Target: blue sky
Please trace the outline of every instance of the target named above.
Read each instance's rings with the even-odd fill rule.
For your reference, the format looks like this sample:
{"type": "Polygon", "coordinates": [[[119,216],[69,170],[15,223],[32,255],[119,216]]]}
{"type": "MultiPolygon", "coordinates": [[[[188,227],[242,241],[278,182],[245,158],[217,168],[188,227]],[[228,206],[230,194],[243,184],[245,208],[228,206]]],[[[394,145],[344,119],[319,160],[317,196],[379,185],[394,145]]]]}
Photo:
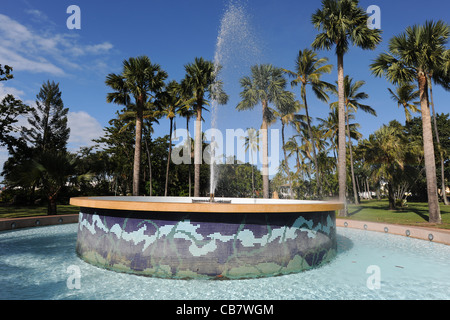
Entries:
{"type": "MultiPolygon", "coordinates": [[[[120,73],[123,60],[144,54],[168,72],[169,79],[180,80],[184,77],[184,65],[201,56],[210,60],[214,59],[218,34],[222,19],[229,5],[229,0],[207,0],[95,1],[2,0],[0,7],[0,64],[8,64],[14,67],[14,80],[0,83],[0,98],[6,94],[11,93],[32,105],[43,82],[49,80],[59,81],[64,103],[70,109],[69,122],[72,130],[70,144],[72,150],[91,144],[90,140],[102,134],[102,129],[121,107],[106,103],[106,95],[109,90],[104,83],[107,73],[120,73]],[[73,3],[81,8],[81,29],[69,30],[65,24],[70,15],[65,11],[73,3]]],[[[229,104],[221,109],[218,120],[222,128],[238,128],[259,127],[261,122],[258,112],[238,112],[233,109],[239,101],[239,77],[249,73],[249,66],[254,62],[267,63],[293,70],[297,50],[309,47],[317,33],[310,21],[312,13],[321,6],[321,1],[279,0],[233,0],[246,11],[246,31],[253,47],[257,47],[257,53],[243,58],[244,52],[255,48],[238,48],[226,65],[225,86],[230,96],[229,104]]],[[[371,97],[365,102],[377,111],[379,117],[358,113],[355,120],[361,124],[361,132],[365,138],[384,124],[394,119],[404,122],[404,112],[389,98],[387,87],[393,87],[384,79],[376,78],[370,74],[369,64],[380,53],[386,50],[389,38],[402,32],[408,25],[421,24],[430,19],[442,19],[450,24],[450,2],[443,0],[413,1],[361,0],[360,4],[363,9],[375,4],[381,8],[381,24],[383,42],[375,51],[364,51],[353,47],[345,57],[345,73],[357,80],[367,81],[364,90],[371,97]]],[[[438,87],[434,89],[436,112],[450,112],[449,94],[438,87]]],[[[312,117],[326,117],[329,111],[328,105],[317,101],[310,93],[309,102],[312,117]]],[[[155,135],[160,136],[168,133],[167,121],[162,120],[155,130],[155,135]]],[[[330,63],[336,66],[336,58],[333,52],[322,51],[318,55],[330,58],[330,63]]],[[[337,80],[337,72],[335,67],[332,73],[323,78],[331,83],[337,80]]],[[[205,114],[204,130],[210,127],[210,114],[205,114]]],[[[185,126],[185,121],[180,119],[177,123],[178,128],[185,126]]],[[[3,151],[0,155],[0,162],[8,155],[3,151]]],[[[291,136],[294,131],[288,130],[286,135],[291,136]]]]}

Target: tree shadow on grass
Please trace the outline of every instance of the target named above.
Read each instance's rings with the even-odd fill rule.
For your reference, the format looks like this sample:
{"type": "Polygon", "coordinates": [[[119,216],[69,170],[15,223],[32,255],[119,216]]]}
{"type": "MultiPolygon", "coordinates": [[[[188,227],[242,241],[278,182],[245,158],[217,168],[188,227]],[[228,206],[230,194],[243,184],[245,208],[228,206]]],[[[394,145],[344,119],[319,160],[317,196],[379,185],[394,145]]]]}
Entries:
{"type": "MultiPolygon", "coordinates": [[[[429,222],[429,217],[428,210],[419,209],[413,208],[406,208],[407,210],[416,214],[424,220],[426,221],[424,222],[429,222]]],[[[397,212],[401,212],[404,210],[397,210],[397,212]]]]}
{"type": "MultiPolygon", "coordinates": [[[[355,208],[348,209],[348,216],[353,216],[364,210],[371,210],[378,211],[382,210],[387,212],[391,212],[393,214],[400,213],[409,212],[413,213],[417,215],[426,222],[429,222],[429,214],[427,205],[423,207],[418,207],[411,205],[407,207],[403,208],[397,208],[394,210],[389,210],[389,206],[388,203],[378,202],[372,202],[368,203],[363,203],[359,206],[355,208]]],[[[442,210],[441,213],[442,215],[442,210]]]]}
{"type": "Polygon", "coordinates": [[[364,207],[359,207],[354,210],[353,211],[349,210],[348,211],[348,216],[352,216],[358,213],[364,209],[364,207]]]}

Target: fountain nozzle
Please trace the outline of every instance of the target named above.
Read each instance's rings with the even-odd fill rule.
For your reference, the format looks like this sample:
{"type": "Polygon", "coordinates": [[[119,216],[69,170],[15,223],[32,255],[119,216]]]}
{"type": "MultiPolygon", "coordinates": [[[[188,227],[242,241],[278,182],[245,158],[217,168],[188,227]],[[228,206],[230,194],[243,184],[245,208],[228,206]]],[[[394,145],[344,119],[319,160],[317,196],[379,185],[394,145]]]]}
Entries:
{"type": "Polygon", "coordinates": [[[211,203],[215,202],[214,197],[214,193],[211,193],[210,196],[210,201],[211,203]]]}

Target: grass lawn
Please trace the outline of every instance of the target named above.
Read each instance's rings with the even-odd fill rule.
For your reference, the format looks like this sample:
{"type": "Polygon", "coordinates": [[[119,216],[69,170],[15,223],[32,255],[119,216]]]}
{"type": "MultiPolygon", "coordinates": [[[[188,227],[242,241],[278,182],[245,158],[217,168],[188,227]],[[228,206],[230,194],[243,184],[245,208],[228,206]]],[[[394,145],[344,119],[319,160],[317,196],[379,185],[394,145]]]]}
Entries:
{"type": "Polygon", "coordinates": [[[388,200],[372,200],[370,201],[364,201],[359,205],[349,205],[348,211],[349,215],[346,219],[367,221],[372,222],[382,222],[394,224],[412,225],[416,226],[435,227],[446,229],[450,229],[450,206],[446,206],[440,203],[442,221],[442,225],[433,225],[428,223],[428,203],[408,203],[406,208],[402,208],[394,211],[388,211],[388,200]]]}
{"type": "MultiPolygon", "coordinates": [[[[15,218],[26,217],[39,216],[43,216],[47,215],[47,206],[14,206],[0,205],[0,218],[15,218]]],[[[74,214],[79,214],[79,207],[68,205],[57,205],[57,215],[74,214]]]]}

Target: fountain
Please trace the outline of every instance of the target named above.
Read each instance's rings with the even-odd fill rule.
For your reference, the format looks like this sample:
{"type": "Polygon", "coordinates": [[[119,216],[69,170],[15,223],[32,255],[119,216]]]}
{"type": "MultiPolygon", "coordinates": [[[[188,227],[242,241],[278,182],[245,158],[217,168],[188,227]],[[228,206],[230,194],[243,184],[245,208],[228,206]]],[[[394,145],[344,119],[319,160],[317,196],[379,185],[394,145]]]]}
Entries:
{"type": "MultiPolygon", "coordinates": [[[[339,203],[265,199],[213,199],[217,180],[215,147],[216,139],[211,137],[211,181],[209,198],[156,197],[95,197],[71,199],[71,204],[80,207],[79,224],[76,251],[83,260],[100,267],[116,271],[156,277],[179,279],[237,279],[273,276],[294,273],[322,265],[335,257],[337,248],[335,211],[344,207],[339,203]]],[[[214,61],[216,67],[226,65],[221,71],[231,73],[235,77],[249,68],[245,65],[255,58],[257,47],[251,37],[243,8],[231,3],[224,15],[218,36],[214,61]],[[244,58],[244,67],[236,72],[236,62],[243,58],[244,53],[234,52],[234,48],[246,51],[252,59],[244,58]]],[[[217,128],[218,106],[217,101],[212,101],[212,128],[217,128]]],[[[232,80],[237,84],[239,79],[232,80]]]]}
{"type": "MultiPolygon", "coordinates": [[[[215,72],[217,76],[217,82],[223,84],[226,93],[239,90],[239,80],[250,68],[254,64],[260,60],[261,52],[259,43],[249,21],[249,17],[243,5],[230,1],[221,20],[217,38],[214,59],[215,72]]],[[[211,129],[215,132],[219,132],[220,136],[225,132],[224,128],[219,125],[222,123],[232,123],[233,120],[228,118],[231,115],[236,115],[234,111],[237,101],[230,101],[225,105],[219,106],[219,102],[212,98],[211,105],[211,129]]],[[[213,132],[211,139],[210,152],[211,156],[210,165],[210,196],[213,201],[219,175],[216,164],[225,163],[226,154],[216,154],[216,149],[223,150],[223,139],[216,139],[213,132]]],[[[216,92],[217,86],[212,90],[216,92]]]]}
{"type": "Polygon", "coordinates": [[[210,203],[208,198],[158,197],[89,197],[87,198],[71,198],[71,205],[80,206],[79,224],[76,251],[83,260],[97,266],[116,271],[156,277],[179,279],[238,279],[263,277],[295,273],[322,265],[335,257],[337,245],[335,211],[343,207],[340,203],[288,200],[262,199],[225,199],[221,202],[210,203]]]}

